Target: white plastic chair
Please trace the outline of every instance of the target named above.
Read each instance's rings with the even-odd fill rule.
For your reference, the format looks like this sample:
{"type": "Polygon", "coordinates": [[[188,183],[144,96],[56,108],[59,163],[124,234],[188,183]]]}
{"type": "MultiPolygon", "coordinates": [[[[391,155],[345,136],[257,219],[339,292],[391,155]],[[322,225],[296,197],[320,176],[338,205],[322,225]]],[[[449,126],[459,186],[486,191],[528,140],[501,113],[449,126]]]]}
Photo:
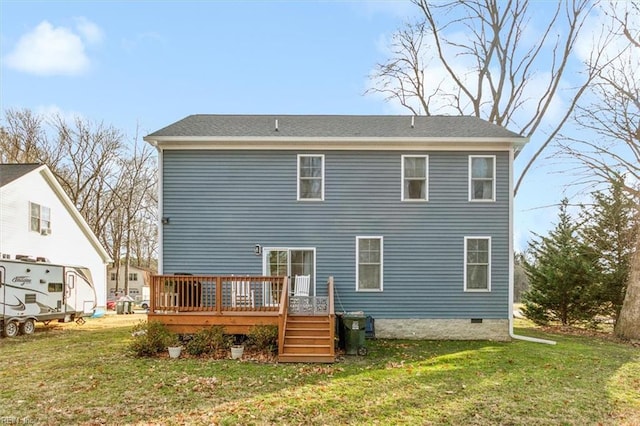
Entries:
{"type": "Polygon", "coordinates": [[[310,292],[310,275],[296,275],[295,278],[293,294],[294,297],[299,296],[308,297],[310,292]]]}
{"type": "Polygon", "coordinates": [[[232,281],[232,307],[248,307],[255,308],[255,293],[253,289],[251,289],[251,281],[232,281]]]}

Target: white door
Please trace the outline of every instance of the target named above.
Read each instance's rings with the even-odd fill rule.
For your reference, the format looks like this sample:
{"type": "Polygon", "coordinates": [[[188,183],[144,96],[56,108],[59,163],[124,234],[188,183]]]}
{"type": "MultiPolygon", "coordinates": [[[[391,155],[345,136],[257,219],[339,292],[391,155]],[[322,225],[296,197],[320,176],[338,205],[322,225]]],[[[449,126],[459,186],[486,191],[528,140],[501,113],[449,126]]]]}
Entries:
{"type": "Polygon", "coordinates": [[[65,307],[65,312],[74,312],[78,311],[76,292],[76,277],[75,273],[71,272],[67,272],[66,277],[64,297],[64,301],[63,303],[65,307]]]}

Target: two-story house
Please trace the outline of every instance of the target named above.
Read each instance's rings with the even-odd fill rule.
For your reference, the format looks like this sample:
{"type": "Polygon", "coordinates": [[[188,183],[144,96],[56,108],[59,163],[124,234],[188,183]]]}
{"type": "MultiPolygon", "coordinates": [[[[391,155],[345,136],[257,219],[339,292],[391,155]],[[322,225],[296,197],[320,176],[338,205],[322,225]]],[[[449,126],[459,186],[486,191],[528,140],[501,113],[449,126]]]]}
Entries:
{"type": "Polygon", "coordinates": [[[52,263],[83,266],[90,269],[97,298],[97,306],[104,308],[106,304],[106,265],[112,260],[85,220],[73,204],[47,165],[35,164],[0,164],[0,253],[3,258],[14,259],[20,255],[32,258],[48,259],[52,263]]]}
{"type": "Polygon", "coordinates": [[[192,115],[144,137],[157,148],[159,157],[160,274],[296,276],[311,275],[311,295],[326,295],[326,278],[333,276],[335,310],[340,311],[363,311],[374,318],[377,337],[472,339],[509,339],[513,267],[513,159],[527,139],[476,117],[454,116],[251,115],[192,115]]]}

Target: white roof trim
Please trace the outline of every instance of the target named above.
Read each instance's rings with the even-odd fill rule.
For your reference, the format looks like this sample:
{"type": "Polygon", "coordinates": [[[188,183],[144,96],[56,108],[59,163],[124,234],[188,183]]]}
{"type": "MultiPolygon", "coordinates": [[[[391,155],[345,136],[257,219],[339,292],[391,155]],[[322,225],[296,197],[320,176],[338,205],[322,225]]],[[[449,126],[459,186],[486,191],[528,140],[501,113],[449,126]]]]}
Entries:
{"type": "Polygon", "coordinates": [[[287,150],[304,148],[346,150],[377,150],[381,151],[412,150],[458,150],[479,149],[508,150],[514,147],[520,147],[528,142],[528,138],[463,138],[451,137],[429,138],[392,138],[388,137],[370,138],[354,137],[350,138],[310,137],[301,138],[297,137],[284,138],[278,137],[181,137],[174,136],[147,137],[143,139],[159,149],[236,149],[245,150],[268,149],[287,150]]]}

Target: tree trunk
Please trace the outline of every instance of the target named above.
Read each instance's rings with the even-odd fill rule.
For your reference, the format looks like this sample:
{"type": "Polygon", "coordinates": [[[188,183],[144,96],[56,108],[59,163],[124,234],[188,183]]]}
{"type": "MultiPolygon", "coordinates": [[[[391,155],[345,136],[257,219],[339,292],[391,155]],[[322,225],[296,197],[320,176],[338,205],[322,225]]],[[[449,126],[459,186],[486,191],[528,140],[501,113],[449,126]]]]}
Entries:
{"type": "Polygon", "coordinates": [[[630,267],[630,272],[624,301],[615,329],[615,334],[620,338],[632,340],[640,340],[640,232],[638,232],[636,239],[636,248],[635,252],[632,256],[630,267]]]}

